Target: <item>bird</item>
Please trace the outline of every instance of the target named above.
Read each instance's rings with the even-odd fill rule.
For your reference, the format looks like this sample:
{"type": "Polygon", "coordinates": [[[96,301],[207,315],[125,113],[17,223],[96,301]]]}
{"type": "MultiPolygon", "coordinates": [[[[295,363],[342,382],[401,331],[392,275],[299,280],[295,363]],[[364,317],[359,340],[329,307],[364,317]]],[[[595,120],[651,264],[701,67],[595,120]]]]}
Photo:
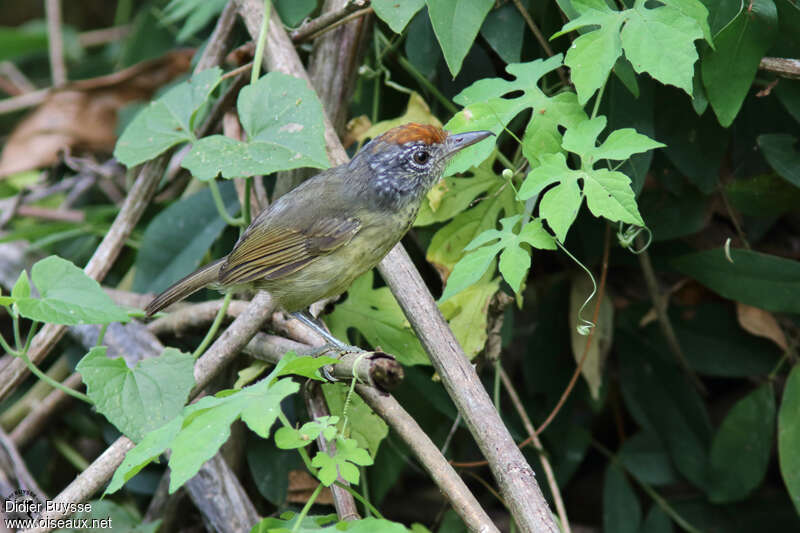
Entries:
{"type": "Polygon", "coordinates": [[[175,283],[153,299],[145,309],[148,317],[205,287],[226,291],[261,289],[269,292],[276,305],[311,327],[337,348],[347,347],[318,325],[305,309],[314,302],[344,293],[355,279],[375,266],[397,244],[410,228],[428,191],[440,180],[450,159],[461,150],[493,135],[491,131],[475,131],[454,134],[433,125],[409,123],[393,128],[368,142],[349,162],[318,173],[279,198],[254,218],[228,255],[202,267],[175,283]]]}

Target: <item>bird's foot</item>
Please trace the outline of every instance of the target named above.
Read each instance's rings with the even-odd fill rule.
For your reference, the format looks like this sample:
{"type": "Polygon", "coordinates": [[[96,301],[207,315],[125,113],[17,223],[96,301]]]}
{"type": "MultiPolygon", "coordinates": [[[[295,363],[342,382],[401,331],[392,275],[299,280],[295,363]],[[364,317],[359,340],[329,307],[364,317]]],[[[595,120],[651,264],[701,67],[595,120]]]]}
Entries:
{"type": "MultiPolygon", "coordinates": [[[[337,340],[337,343],[329,342],[316,348],[307,355],[314,357],[318,357],[324,355],[338,359],[343,356],[352,353],[361,353],[365,351],[359,347],[343,343],[337,340]]],[[[325,365],[321,370],[323,377],[330,382],[335,382],[340,381],[332,375],[333,365],[325,365]]]]}

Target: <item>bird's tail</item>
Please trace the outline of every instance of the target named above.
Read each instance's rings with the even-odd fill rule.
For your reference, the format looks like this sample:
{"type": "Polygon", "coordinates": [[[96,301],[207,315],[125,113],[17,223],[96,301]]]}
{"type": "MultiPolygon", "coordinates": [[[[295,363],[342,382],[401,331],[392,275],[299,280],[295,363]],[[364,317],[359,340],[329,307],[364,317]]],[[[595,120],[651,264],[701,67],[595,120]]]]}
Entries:
{"type": "Polygon", "coordinates": [[[221,266],[224,260],[224,258],[205,266],[188,275],[168,288],[153,299],[148,305],[145,310],[147,317],[151,316],[171,304],[180,301],[201,289],[218,280],[219,272],[221,266]]]}

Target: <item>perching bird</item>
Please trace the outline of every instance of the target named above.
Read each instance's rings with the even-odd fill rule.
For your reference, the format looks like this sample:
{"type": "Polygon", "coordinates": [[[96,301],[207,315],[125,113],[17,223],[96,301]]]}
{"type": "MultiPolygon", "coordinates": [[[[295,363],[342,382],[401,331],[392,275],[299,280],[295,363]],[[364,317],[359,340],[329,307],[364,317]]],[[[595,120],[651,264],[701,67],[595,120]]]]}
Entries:
{"type": "MultiPolygon", "coordinates": [[[[442,176],[449,160],[456,152],[493,134],[488,131],[451,134],[435,126],[409,123],[392,129],[368,143],[347,163],[321,172],[281,197],[256,217],[240,238],[229,255],[193,272],[158,295],[145,309],[149,316],[207,286],[222,290],[263,289],[268,291],[278,306],[289,312],[302,311],[315,301],[343,293],[357,277],[375,266],[400,240],[412,225],[425,195],[442,176]]],[[[319,329],[307,315],[294,313],[303,321],[319,329]]]]}

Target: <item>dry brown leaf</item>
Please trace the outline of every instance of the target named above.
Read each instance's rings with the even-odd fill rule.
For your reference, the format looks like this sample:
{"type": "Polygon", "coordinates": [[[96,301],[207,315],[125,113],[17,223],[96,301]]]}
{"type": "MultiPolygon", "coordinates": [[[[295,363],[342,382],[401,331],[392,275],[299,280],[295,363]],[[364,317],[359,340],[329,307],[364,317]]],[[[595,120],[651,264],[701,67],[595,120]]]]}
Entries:
{"type": "Polygon", "coordinates": [[[740,325],[744,330],[754,335],[766,338],[772,341],[783,350],[787,350],[788,346],[787,340],[777,321],[772,313],[762,309],[738,302],[736,306],[737,314],[737,318],[740,325]]]}
{"type": "Polygon", "coordinates": [[[0,178],[10,174],[51,165],[58,161],[59,152],[66,150],[111,153],[116,141],[117,112],[123,106],[135,100],[149,99],[155,90],[189,69],[193,50],[178,50],[156,59],[140,63],[129,68],[106,76],[71,83],[49,92],[44,102],[18,124],[5,144],[0,161],[0,178]]]}
{"type": "MultiPolygon", "coordinates": [[[[304,470],[291,470],[289,473],[289,481],[287,502],[292,503],[306,503],[315,489],[316,489],[320,482],[304,470]]],[[[325,487],[319,494],[314,503],[329,505],[333,504],[333,498],[330,488],[325,487]]]]}

